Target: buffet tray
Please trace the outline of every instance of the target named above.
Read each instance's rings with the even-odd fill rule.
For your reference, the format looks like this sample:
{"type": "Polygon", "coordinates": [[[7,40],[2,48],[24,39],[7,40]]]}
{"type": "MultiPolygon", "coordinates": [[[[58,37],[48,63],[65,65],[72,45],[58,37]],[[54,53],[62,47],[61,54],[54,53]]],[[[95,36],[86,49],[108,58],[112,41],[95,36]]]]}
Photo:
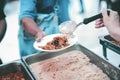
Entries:
{"type": "Polygon", "coordinates": [[[12,61],[14,62],[7,63],[0,65],[0,76],[4,76],[12,73],[17,73],[15,72],[21,71],[23,73],[25,80],[34,80],[32,76],[29,72],[26,67],[21,60],[16,60],[18,61],[12,61]]]}
{"type": "Polygon", "coordinates": [[[95,64],[96,65],[101,69],[102,69],[104,73],[105,73],[109,76],[111,80],[120,80],[120,70],[114,66],[112,65],[102,58],[98,56],[97,55],[86,48],[79,44],[77,44],[73,45],[73,46],[62,51],[49,53],[47,52],[42,52],[42,54],[37,53],[37,54],[30,55],[25,57],[22,57],[22,59],[24,63],[27,67],[34,77],[35,78],[36,78],[34,74],[34,72],[33,74],[31,68],[30,70],[30,65],[33,63],[37,62],[50,58],[63,54],[70,51],[77,50],[81,51],[82,52],[89,57],[87,58],[90,58],[90,62],[95,64]]]}
{"type": "Polygon", "coordinates": [[[120,54],[120,44],[113,43],[116,42],[110,35],[99,36],[99,40],[101,45],[103,46],[103,55],[107,59],[107,50],[106,50],[107,48],[117,53],[117,54],[120,54]],[[113,42],[114,41],[114,42],[113,42]]]}

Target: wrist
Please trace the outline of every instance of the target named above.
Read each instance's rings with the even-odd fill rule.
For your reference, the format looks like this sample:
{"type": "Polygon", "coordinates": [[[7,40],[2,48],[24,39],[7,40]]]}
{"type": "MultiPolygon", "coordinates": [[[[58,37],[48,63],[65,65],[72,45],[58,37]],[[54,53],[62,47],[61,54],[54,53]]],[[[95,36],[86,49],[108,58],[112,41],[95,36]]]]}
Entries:
{"type": "Polygon", "coordinates": [[[39,41],[46,35],[45,32],[41,31],[38,31],[35,36],[35,40],[38,41],[39,41]]]}

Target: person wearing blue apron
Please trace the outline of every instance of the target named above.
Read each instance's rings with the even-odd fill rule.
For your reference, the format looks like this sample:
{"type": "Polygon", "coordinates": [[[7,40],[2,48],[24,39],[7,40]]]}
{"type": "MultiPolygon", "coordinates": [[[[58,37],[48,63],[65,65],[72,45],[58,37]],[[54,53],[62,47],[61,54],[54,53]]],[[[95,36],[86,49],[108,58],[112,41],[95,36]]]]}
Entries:
{"type": "Polygon", "coordinates": [[[58,26],[61,23],[65,21],[71,20],[70,19],[68,9],[69,4],[69,0],[20,0],[20,7],[19,24],[20,24],[18,36],[19,44],[20,55],[21,57],[29,55],[35,53],[40,53],[40,51],[36,51],[38,50],[34,49],[33,44],[35,41],[40,41],[44,36],[56,33],[59,33],[59,29],[58,26]],[[50,18],[56,16],[52,13],[56,13],[58,18],[57,17],[58,21],[58,24],[56,27],[52,27],[54,26],[54,22],[51,26],[47,27],[46,27],[39,25],[39,22],[36,22],[41,20],[41,16],[42,17],[44,16],[40,14],[47,14],[48,18],[49,16],[50,18]],[[40,18],[38,21],[39,16],[40,18]]]}

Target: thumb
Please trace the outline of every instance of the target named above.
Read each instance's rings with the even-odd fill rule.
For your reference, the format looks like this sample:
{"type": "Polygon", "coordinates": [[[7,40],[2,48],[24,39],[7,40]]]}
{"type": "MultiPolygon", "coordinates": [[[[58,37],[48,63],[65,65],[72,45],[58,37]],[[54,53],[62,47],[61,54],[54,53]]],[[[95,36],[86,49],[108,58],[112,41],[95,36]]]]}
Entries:
{"type": "Polygon", "coordinates": [[[43,37],[47,35],[43,32],[38,32],[36,36],[35,35],[35,40],[38,42],[40,42],[43,37]]]}
{"type": "Polygon", "coordinates": [[[103,9],[102,13],[103,19],[107,19],[109,17],[106,9],[103,9]]]}
{"type": "Polygon", "coordinates": [[[35,40],[35,41],[40,42],[41,40],[40,36],[39,38],[38,36],[35,40]]]}

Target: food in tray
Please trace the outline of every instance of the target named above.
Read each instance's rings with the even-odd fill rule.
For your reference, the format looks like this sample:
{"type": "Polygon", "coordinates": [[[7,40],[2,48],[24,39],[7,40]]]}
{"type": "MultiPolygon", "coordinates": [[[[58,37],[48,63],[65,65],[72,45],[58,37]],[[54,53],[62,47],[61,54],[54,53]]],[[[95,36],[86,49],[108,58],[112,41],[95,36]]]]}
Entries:
{"type": "Polygon", "coordinates": [[[38,62],[32,63],[30,66],[30,68],[31,70],[38,79],[39,80],[49,80],[47,79],[52,80],[110,80],[110,78],[104,73],[103,72],[101,69],[94,64],[90,62],[90,60],[85,54],[80,51],[74,50],[75,51],[71,51],[55,57],[51,58],[38,62]]]}
{"type": "Polygon", "coordinates": [[[56,36],[58,37],[54,37],[52,41],[47,42],[46,45],[42,46],[38,46],[38,47],[43,49],[46,50],[50,50],[61,49],[61,48],[69,46],[68,40],[66,36],[56,36]]]}
{"type": "Polygon", "coordinates": [[[25,80],[23,73],[24,72],[19,71],[18,72],[12,73],[11,73],[4,75],[0,76],[0,80],[25,80]]]}
{"type": "Polygon", "coordinates": [[[120,42],[116,41],[110,41],[113,43],[120,46],[120,42]]]}

